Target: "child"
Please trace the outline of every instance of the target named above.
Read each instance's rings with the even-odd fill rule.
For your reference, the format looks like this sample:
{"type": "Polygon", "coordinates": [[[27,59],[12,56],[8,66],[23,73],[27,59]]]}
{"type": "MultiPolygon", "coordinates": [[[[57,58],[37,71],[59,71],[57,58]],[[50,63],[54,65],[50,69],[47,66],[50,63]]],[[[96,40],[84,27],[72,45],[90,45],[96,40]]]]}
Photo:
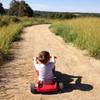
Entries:
{"type": "Polygon", "coordinates": [[[50,52],[45,51],[41,51],[38,56],[39,57],[35,57],[33,58],[34,62],[34,65],[36,70],[38,74],[38,79],[41,85],[42,83],[42,85],[46,83],[51,83],[54,78],[55,68],[55,58],[57,58],[53,56],[51,57],[49,53],[50,52]]]}

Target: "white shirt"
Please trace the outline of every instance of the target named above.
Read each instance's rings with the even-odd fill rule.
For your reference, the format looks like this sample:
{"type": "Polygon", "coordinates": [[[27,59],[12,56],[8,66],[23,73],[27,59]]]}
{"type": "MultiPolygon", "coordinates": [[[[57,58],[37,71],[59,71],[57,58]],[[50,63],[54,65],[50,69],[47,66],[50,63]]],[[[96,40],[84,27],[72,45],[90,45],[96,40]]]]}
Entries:
{"type": "Polygon", "coordinates": [[[55,65],[54,66],[54,62],[48,62],[46,65],[42,64],[37,63],[39,64],[35,63],[34,65],[36,69],[39,73],[39,81],[43,81],[52,80],[54,76],[53,75],[52,69],[53,69],[55,65]]]}

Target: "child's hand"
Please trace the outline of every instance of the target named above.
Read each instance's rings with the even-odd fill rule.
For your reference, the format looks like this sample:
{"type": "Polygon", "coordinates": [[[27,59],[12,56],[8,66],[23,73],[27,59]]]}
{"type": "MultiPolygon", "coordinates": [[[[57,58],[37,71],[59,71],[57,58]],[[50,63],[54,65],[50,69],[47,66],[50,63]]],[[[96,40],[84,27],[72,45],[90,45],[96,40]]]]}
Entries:
{"type": "Polygon", "coordinates": [[[58,57],[54,56],[55,59],[58,59],[56,58],[58,57]]]}
{"type": "Polygon", "coordinates": [[[37,59],[35,58],[37,57],[33,57],[33,60],[37,59]]]}
{"type": "Polygon", "coordinates": [[[37,57],[33,57],[33,59],[34,65],[38,63],[38,58],[37,57]]]}
{"type": "Polygon", "coordinates": [[[37,57],[33,57],[33,60],[37,60],[37,57]]]}
{"type": "Polygon", "coordinates": [[[54,56],[51,56],[51,58],[56,59],[58,57],[54,56]]]}
{"type": "Polygon", "coordinates": [[[55,56],[51,56],[50,62],[51,61],[55,63],[56,62],[56,58],[58,57],[55,56]]]}

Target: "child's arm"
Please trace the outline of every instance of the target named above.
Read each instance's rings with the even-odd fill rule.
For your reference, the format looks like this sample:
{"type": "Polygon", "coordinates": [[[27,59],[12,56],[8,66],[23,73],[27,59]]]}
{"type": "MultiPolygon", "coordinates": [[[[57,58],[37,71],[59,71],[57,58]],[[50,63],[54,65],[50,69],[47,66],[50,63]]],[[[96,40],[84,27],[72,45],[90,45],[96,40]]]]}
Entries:
{"type": "Polygon", "coordinates": [[[37,57],[33,57],[33,61],[34,65],[38,64],[37,57]]]}
{"type": "Polygon", "coordinates": [[[38,64],[37,57],[33,57],[33,62],[35,69],[37,73],[38,76],[39,74],[39,73],[37,65],[38,64]]]}

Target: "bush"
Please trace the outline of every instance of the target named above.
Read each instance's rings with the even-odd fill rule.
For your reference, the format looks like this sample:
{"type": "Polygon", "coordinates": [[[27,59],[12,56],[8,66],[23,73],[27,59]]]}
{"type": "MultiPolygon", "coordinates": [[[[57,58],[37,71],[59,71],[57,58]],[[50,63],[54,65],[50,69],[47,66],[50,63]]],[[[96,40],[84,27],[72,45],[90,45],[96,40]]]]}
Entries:
{"type": "Polygon", "coordinates": [[[18,18],[13,16],[0,16],[0,27],[10,25],[8,24],[18,23],[22,21],[18,18]]]}

